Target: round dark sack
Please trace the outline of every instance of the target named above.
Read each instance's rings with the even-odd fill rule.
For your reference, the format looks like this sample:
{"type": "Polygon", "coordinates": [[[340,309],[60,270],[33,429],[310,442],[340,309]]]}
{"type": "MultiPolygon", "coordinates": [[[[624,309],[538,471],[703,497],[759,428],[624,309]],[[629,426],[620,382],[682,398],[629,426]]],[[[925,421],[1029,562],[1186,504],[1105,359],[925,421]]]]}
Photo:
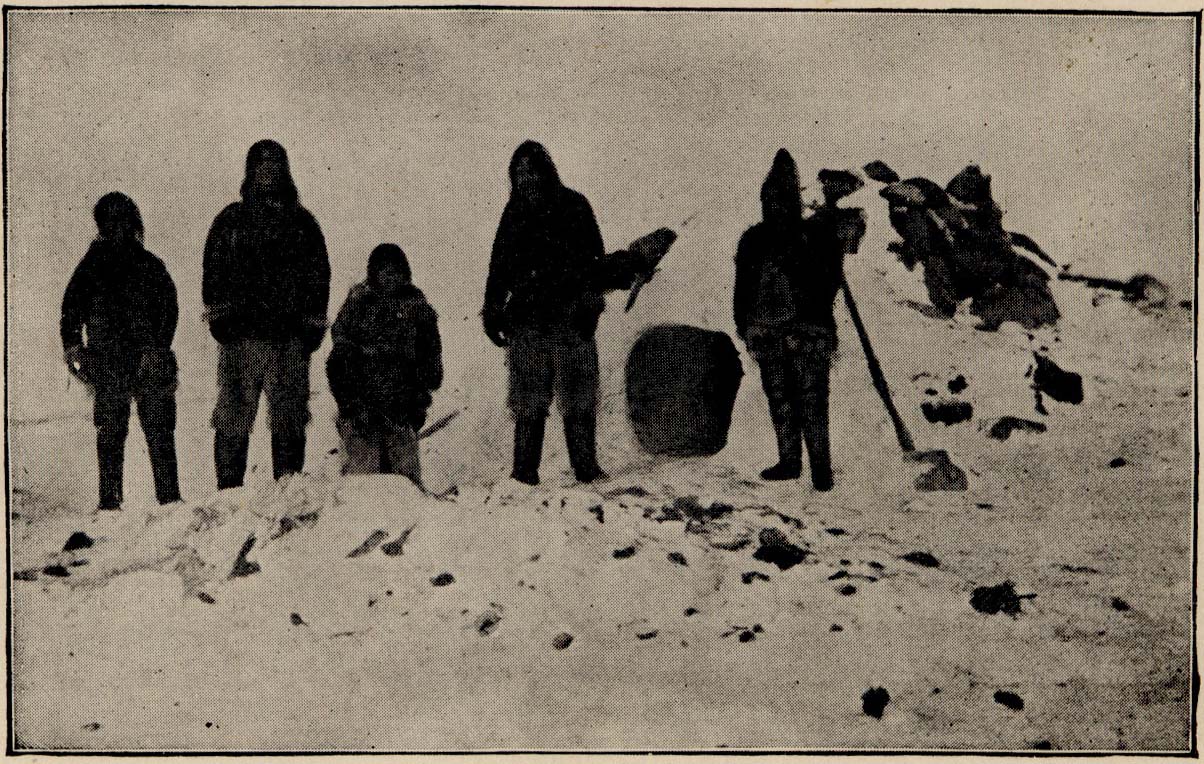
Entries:
{"type": "Polygon", "coordinates": [[[626,366],[626,391],[629,417],[640,446],[650,454],[677,456],[713,455],[723,449],[726,444],[734,406],[743,373],[738,351],[727,334],[684,325],[662,325],[649,328],[638,338],[629,355],[626,366]]]}

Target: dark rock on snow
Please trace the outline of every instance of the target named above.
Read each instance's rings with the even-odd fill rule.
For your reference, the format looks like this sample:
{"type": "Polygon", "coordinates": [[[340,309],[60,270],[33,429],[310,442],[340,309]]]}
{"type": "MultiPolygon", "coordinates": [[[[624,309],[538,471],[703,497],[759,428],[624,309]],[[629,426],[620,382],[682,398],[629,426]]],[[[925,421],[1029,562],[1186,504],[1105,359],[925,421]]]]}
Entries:
{"type": "Polygon", "coordinates": [[[1033,385],[1035,389],[1059,402],[1077,405],[1083,402],[1084,396],[1082,378],[1080,374],[1063,370],[1047,357],[1040,354],[1034,354],[1036,362],[1036,368],[1033,378],[1033,385]]]}
{"type": "Polygon", "coordinates": [[[940,566],[939,561],[930,553],[919,551],[914,551],[903,555],[900,559],[919,566],[935,568],[940,566]]]}
{"type": "Polygon", "coordinates": [[[760,531],[759,537],[760,545],[753,555],[754,559],[773,564],[781,570],[786,570],[803,561],[808,556],[808,551],[791,543],[781,531],[773,528],[765,528],[760,531]]]}
{"type": "Polygon", "coordinates": [[[973,405],[966,401],[925,401],[920,407],[926,419],[932,423],[941,423],[947,426],[967,421],[973,417],[973,405]]]}
{"type": "Polygon", "coordinates": [[[1010,437],[1012,433],[1018,431],[1036,433],[1044,433],[1047,428],[1045,424],[1012,416],[1004,416],[995,422],[988,432],[988,436],[996,440],[1005,441],[1010,437]]]}
{"type": "Polygon", "coordinates": [[[1016,711],[1023,710],[1024,706],[1024,701],[1020,696],[1012,692],[999,690],[994,693],[994,701],[1008,708],[1016,711]]]}
{"type": "Polygon", "coordinates": [[[570,646],[573,641],[573,636],[567,633],[559,633],[553,640],[553,647],[558,650],[563,650],[570,646]]]}
{"type": "Polygon", "coordinates": [[[440,587],[449,585],[455,582],[455,577],[450,573],[446,572],[438,575],[430,579],[430,582],[433,586],[440,587]]]}
{"type": "Polygon", "coordinates": [[[346,555],[349,559],[361,556],[372,551],[389,537],[386,531],[378,529],[374,531],[356,548],[346,555]]]}
{"type": "Polygon", "coordinates": [[[258,572],[262,569],[259,564],[248,560],[247,555],[254,546],[255,542],[255,536],[251,534],[243,545],[235,561],[229,576],[231,579],[248,576],[258,572]]]}
{"type": "Polygon", "coordinates": [[[71,534],[63,548],[63,552],[71,552],[92,547],[94,542],[93,539],[83,532],[78,531],[71,534]]]}
{"type": "Polygon", "coordinates": [[[1005,581],[995,586],[978,587],[973,590],[970,604],[976,611],[986,614],[996,614],[1001,612],[1014,616],[1022,612],[1021,605],[1023,599],[1033,599],[1036,594],[1018,595],[1015,590],[1013,581],[1005,581]]]}
{"type": "Polygon", "coordinates": [[[416,525],[412,525],[401,533],[398,538],[382,545],[380,550],[387,556],[398,556],[404,554],[404,546],[416,525]]]}
{"type": "Polygon", "coordinates": [[[865,691],[862,696],[862,709],[865,714],[876,719],[881,719],[886,708],[890,701],[890,696],[887,690],[881,687],[875,687],[865,691]]]}

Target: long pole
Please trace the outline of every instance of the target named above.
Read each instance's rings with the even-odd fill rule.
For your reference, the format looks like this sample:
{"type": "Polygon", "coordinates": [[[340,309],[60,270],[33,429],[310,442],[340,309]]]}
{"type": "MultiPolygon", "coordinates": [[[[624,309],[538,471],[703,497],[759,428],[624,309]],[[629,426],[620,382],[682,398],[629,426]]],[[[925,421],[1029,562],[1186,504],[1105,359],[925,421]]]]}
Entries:
{"type": "Polygon", "coordinates": [[[860,339],[862,345],[873,384],[881,399],[893,424],[900,448],[905,453],[913,453],[915,449],[914,442],[894,404],[890,390],[872,346],[847,282],[842,280],[842,289],[849,312],[860,339]]]}

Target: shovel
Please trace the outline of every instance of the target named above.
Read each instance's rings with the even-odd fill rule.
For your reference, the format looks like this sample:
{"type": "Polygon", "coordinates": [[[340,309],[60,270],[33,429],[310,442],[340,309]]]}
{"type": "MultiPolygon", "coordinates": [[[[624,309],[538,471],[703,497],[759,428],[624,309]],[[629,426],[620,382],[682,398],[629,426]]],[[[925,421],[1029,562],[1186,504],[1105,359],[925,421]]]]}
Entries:
{"type": "Polygon", "coordinates": [[[888,385],[865,328],[848,284],[844,281],[842,287],[846,304],[862,345],[873,384],[881,399],[893,425],[900,448],[906,459],[931,464],[931,469],[918,477],[914,486],[920,491],[965,491],[969,487],[965,473],[952,462],[947,451],[943,449],[916,451],[913,439],[895,406],[888,385]]]}
{"type": "Polygon", "coordinates": [[[1059,280],[1084,284],[1092,288],[1113,290],[1120,293],[1123,299],[1134,304],[1151,308],[1162,308],[1166,306],[1170,295],[1167,286],[1150,274],[1138,274],[1126,281],[1116,279],[1083,275],[1062,271],[1057,276],[1059,280]]]}

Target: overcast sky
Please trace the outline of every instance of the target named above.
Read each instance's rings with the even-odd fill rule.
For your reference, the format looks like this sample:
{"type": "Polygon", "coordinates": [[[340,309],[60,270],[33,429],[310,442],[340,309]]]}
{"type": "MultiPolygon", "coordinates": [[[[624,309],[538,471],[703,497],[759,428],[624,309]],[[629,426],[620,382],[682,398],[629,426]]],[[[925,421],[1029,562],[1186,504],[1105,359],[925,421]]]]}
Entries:
{"type": "MultiPolygon", "coordinates": [[[[677,307],[704,304],[692,321],[723,328],[730,296],[731,259],[739,233],[759,216],[757,190],[777,147],[792,150],[807,181],[821,167],[853,167],[882,158],[906,176],[926,175],[942,183],[971,161],[992,175],[1009,228],[1031,234],[1060,261],[1122,276],[1146,269],[1191,290],[1194,32],[1191,19],[864,13],[669,13],[385,11],[136,12],[12,13],[9,45],[9,297],[12,352],[27,360],[13,369],[13,406],[40,401],[47,373],[58,379],[57,315],[62,289],[94,233],[89,211],[99,195],[117,188],[131,194],[144,211],[148,247],[165,259],[181,291],[181,351],[206,360],[181,359],[184,367],[212,377],[199,300],[201,248],[213,216],[236,197],[247,147],[258,138],[274,137],[288,148],[301,196],[325,229],[334,268],[332,315],[376,242],[396,241],[411,254],[416,278],[433,299],[452,335],[479,341],[479,306],[489,247],[508,191],[505,170],[512,149],[525,137],[543,140],[567,183],[589,196],[612,250],[654,227],[697,216],[678,244],[677,307]]],[[[855,197],[871,214],[870,242],[880,249],[891,233],[871,188],[855,197]]]]}

